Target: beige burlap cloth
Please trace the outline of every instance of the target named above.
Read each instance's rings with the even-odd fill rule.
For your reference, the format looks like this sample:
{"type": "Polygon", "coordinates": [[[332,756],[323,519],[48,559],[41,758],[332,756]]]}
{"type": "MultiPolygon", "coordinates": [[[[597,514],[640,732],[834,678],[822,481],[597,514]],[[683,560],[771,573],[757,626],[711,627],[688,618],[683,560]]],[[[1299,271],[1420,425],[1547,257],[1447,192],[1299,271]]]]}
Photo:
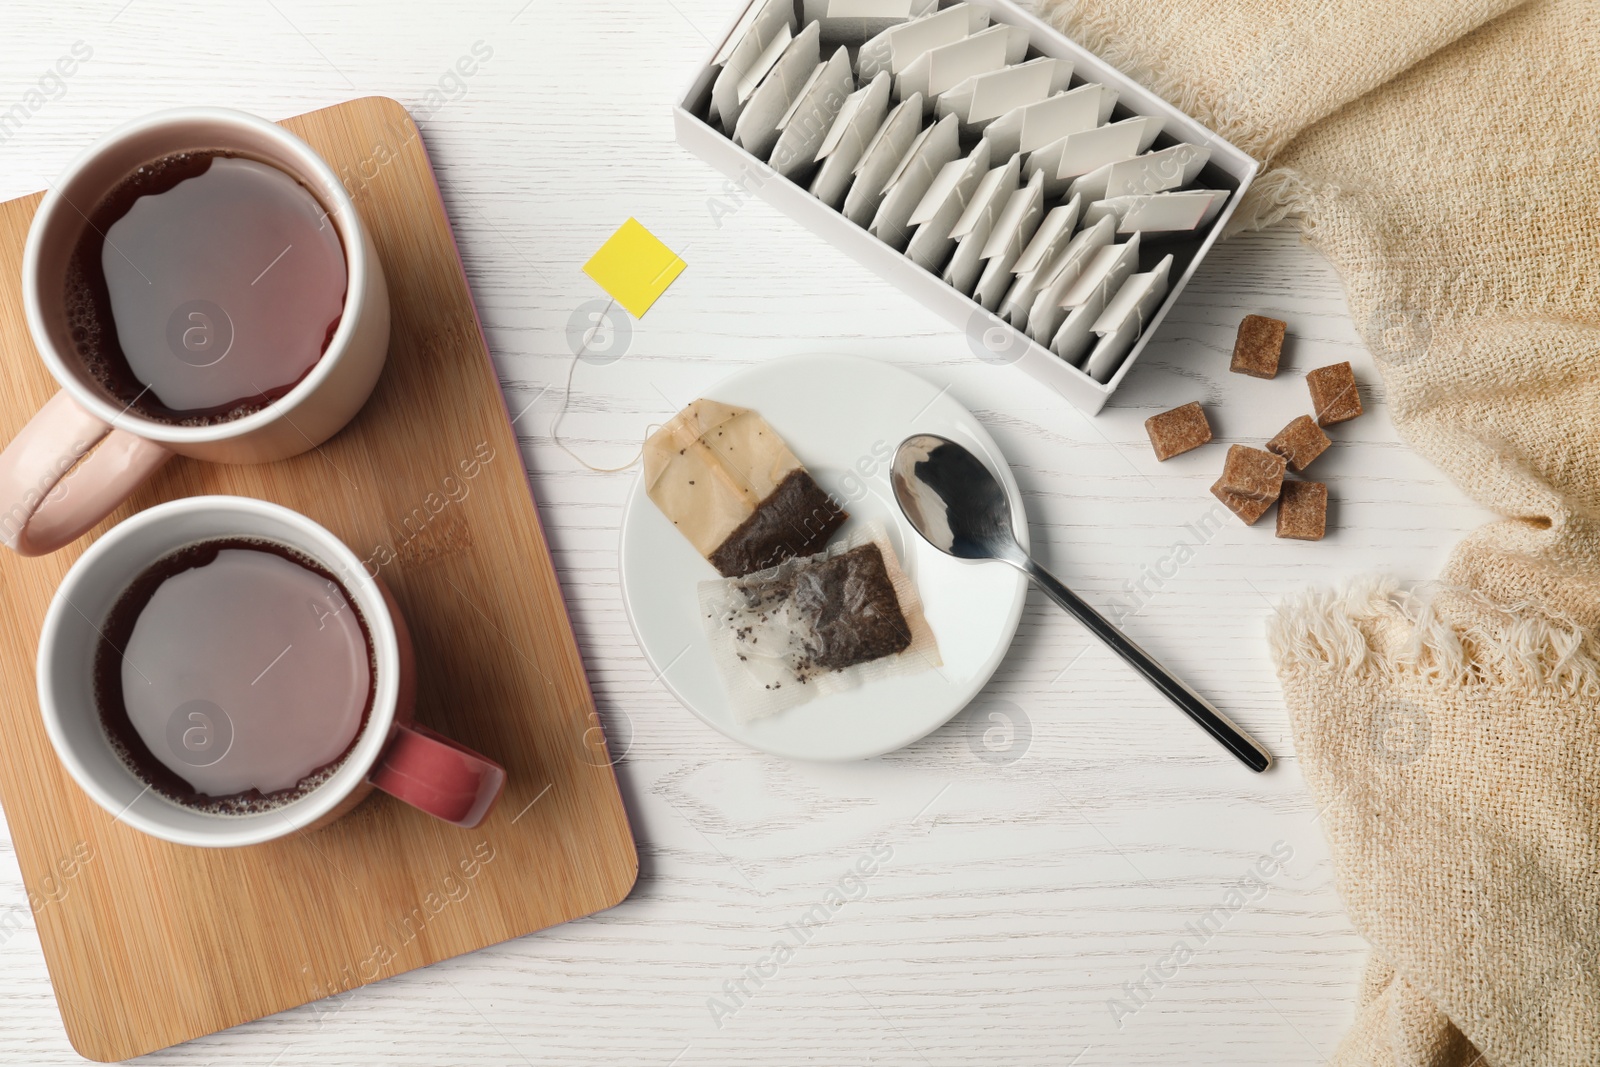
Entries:
{"type": "Polygon", "coordinates": [[[1238,213],[1240,227],[1292,220],[1342,274],[1351,310],[1384,380],[1391,415],[1403,436],[1478,501],[1504,517],[1459,544],[1438,582],[1406,590],[1378,578],[1342,592],[1311,592],[1281,607],[1270,633],[1301,762],[1334,854],[1340,889],[1355,924],[1373,947],[1355,1024],[1334,1058],[1338,1066],[1600,1065],[1600,432],[1600,0],[1411,0],[1046,0],[1047,11],[1066,32],[1267,162],[1264,177],[1238,213]]]}

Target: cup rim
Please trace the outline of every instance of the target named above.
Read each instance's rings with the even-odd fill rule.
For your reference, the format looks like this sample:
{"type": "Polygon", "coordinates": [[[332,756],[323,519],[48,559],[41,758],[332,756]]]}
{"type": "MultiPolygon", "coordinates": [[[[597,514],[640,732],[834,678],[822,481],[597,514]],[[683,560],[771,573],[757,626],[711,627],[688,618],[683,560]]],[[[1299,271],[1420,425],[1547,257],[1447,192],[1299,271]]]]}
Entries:
{"type": "MultiPolygon", "coordinates": [[[[198,847],[231,847],[263,843],[301,831],[328,815],[365,783],[388,742],[396,720],[402,665],[398,630],[382,588],[352,549],[325,527],[295,510],[256,498],[212,495],[174,500],[151,507],[114,526],[79,557],[59,583],[42,625],[36,664],[37,695],[41,717],[55,753],[72,778],[95,803],[118,820],[161,840],[198,847]],[[316,550],[294,545],[336,573],[366,622],[374,653],[374,694],[367,721],[335,775],[301,798],[263,813],[240,816],[200,813],[147,788],[157,802],[214,822],[216,830],[190,831],[148,817],[138,804],[143,792],[131,804],[118,796],[85,766],[66,728],[55,690],[54,665],[62,623],[73,608],[71,594],[93,575],[101,560],[132,535],[188,513],[214,511],[265,517],[293,528],[316,550]]],[[[83,711],[104,738],[97,707],[83,711]]],[[[276,539],[271,535],[245,531],[236,536],[276,539]]],[[[124,585],[137,575],[121,575],[124,585]]]]}
{"type": "Polygon", "coordinates": [[[116,127],[80,152],[44,194],[29,228],[23,256],[22,283],[24,309],[34,347],[57,383],[80,405],[106,424],[155,442],[179,446],[203,444],[246,436],[273,424],[319,390],[342,359],[359,324],[358,304],[367,286],[369,270],[366,231],[351,197],[329,164],[307,142],[278,124],[241,110],[216,107],[182,107],[153,112],[116,127]],[[313,191],[328,213],[346,232],[342,233],[347,273],[345,303],[339,324],[319,361],[288,393],[248,416],[203,426],[182,426],[145,418],[128,407],[120,408],[95,391],[85,387],[48,336],[38,275],[45,225],[62,209],[77,211],[62,193],[83,169],[110,147],[162,127],[200,121],[231,124],[275,140],[297,159],[297,165],[324,187],[313,191]]]}

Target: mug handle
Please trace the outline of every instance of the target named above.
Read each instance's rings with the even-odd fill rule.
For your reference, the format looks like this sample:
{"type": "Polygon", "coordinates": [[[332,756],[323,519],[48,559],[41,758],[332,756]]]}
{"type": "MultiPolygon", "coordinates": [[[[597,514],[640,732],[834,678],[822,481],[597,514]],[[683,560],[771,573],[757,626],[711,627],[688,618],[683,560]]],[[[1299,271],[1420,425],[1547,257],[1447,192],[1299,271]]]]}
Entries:
{"type": "Polygon", "coordinates": [[[25,557],[49,554],[77,539],[108,516],[173,455],[161,445],[109,425],[80,406],[64,391],[58,391],[33,417],[0,455],[0,542],[25,557]],[[73,477],[61,482],[70,470],[73,477]]]}
{"type": "Polygon", "coordinates": [[[379,789],[431,815],[462,828],[472,828],[483,822],[502,790],[507,775],[501,765],[418,723],[398,724],[393,737],[368,779],[379,789]]]}

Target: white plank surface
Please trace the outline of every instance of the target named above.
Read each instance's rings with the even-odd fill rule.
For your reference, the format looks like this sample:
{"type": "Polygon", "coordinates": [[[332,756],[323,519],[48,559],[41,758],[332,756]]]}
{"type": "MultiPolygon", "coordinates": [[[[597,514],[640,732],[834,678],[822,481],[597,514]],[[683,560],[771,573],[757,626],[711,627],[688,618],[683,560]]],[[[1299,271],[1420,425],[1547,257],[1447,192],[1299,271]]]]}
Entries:
{"type": "MultiPolygon", "coordinates": [[[[40,189],[96,133],[157,107],[213,102],[278,117],[377,92],[419,108],[440,85],[450,98],[424,125],[509,402],[534,488],[619,766],[642,855],[639,888],[616,910],[148,1057],[153,1064],[852,1064],[1307,1065],[1322,1063],[1349,1022],[1364,948],[1342,911],[1313,806],[1304,792],[1262,630],[1273,600],[1302,587],[1383,568],[1405,579],[1432,577],[1459,536],[1487,517],[1398,440],[1332,270],[1285,230],[1220,245],[1104,415],[1090,421],[1016,371],[974,361],[960,335],[674,145],[668,107],[733,12],[733,0],[426,2],[251,0],[213,6],[165,0],[9,4],[0,67],[0,114],[41,87],[48,99],[0,141],[0,197],[40,189]],[[704,728],[656,683],[631,637],[617,588],[617,524],[633,473],[592,473],[550,439],[569,364],[568,320],[599,293],[579,265],[630,214],[682,253],[690,268],[634,331],[622,360],[578,365],[563,435],[594,466],[625,464],[650,425],[733,369],[797,351],[845,351],[893,361],[948,387],[983,419],[1015,466],[1042,561],[1101,608],[1142,578],[1153,593],[1124,623],[1131,634],[1255,732],[1282,760],[1266,777],[1248,775],[1044,598],[1031,596],[1015,648],[974,709],[918,746],[862,765],[799,766],[745,751],[704,728]],[[1210,509],[1220,445],[1158,465],[1141,428],[1147,415],[1199,398],[1223,440],[1259,443],[1308,406],[1303,371],[1347,358],[1357,366],[1370,414],[1341,428],[1315,474],[1331,483],[1333,532],[1323,544],[1291,543],[1229,521],[1173,571],[1174,547],[1210,509]],[[1226,372],[1234,327],[1250,311],[1286,317],[1292,337],[1284,374],[1270,383],[1226,372]],[[892,852],[777,970],[760,961],[876,845],[892,852]],[[1275,844],[1293,857],[1202,946],[1191,931],[1275,844]],[[79,39],[95,51],[60,91],[40,76],[79,39]],[[448,73],[480,41],[494,52],[469,78],[448,73]],[[752,995],[714,1017],[712,1001],[740,982],[752,995]],[[1161,964],[1181,937],[1195,952],[1175,973],[1161,964]],[[992,712],[1026,725],[1008,743],[992,712]]],[[[61,1031],[22,882],[7,843],[0,861],[0,1062],[79,1063],[61,1031]]]]}

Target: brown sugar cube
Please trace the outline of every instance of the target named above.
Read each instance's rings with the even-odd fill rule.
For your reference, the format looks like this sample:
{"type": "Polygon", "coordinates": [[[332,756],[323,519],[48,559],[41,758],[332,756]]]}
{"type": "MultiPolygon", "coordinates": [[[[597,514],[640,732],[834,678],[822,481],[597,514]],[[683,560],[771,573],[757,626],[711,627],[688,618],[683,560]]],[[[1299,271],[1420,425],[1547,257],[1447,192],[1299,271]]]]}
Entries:
{"type": "Polygon", "coordinates": [[[1212,432],[1204,412],[1197,401],[1151,417],[1144,423],[1158,461],[1163,461],[1199,447],[1212,439],[1212,432]]]}
{"type": "Polygon", "coordinates": [[[1274,378],[1278,371],[1286,328],[1284,321],[1257,315],[1247,315],[1240,323],[1230,366],[1230,371],[1266,379],[1274,378]]]}
{"type": "Polygon", "coordinates": [[[1283,485],[1278,514],[1276,537],[1313,541],[1321,540],[1325,536],[1328,494],[1326,483],[1291,481],[1283,485]]]}
{"type": "Polygon", "coordinates": [[[1345,362],[1313,370],[1306,375],[1318,424],[1324,427],[1351,420],[1362,414],[1363,408],[1350,362],[1345,362]]]}
{"type": "Polygon", "coordinates": [[[1210,487],[1212,493],[1247,525],[1253,525],[1272,506],[1273,500],[1259,500],[1241,496],[1224,489],[1220,480],[1210,487]]]}
{"type": "Polygon", "coordinates": [[[1217,484],[1225,491],[1238,496],[1269,503],[1278,497],[1283,481],[1286,465],[1285,459],[1277,454],[1241,445],[1231,445],[1229,450],[1222,475],[1217,484]]]}
{"type": "Polygon", "coordinates": [[[1284,457],[1290,469],[1298,472],[1302,471],[1331,445],[1330,440],[1309,416],[1300,416],[1291,422],[1271,440],[1266,445],[1267,450],[1284,457]]]}

